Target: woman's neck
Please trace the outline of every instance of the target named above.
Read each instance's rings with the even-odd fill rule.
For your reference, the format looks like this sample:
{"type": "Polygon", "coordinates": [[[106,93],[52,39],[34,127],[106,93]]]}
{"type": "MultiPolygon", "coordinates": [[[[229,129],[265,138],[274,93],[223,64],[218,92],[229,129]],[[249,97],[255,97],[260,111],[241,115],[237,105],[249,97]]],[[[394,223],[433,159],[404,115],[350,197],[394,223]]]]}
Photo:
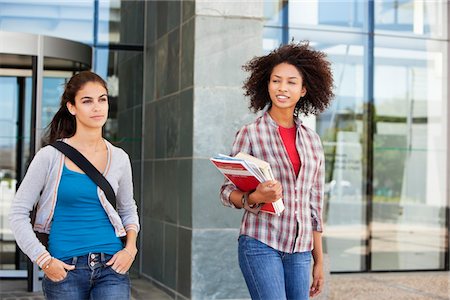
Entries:
{"type": "Polygon", "coordinates": [[[283,127],[286,128],[290,128],[294,126],[295,124],[294,120],[293,111],[289,110],[281,110],[275,109],[272,107],[268,112],[272,118],[278,125],[283,127]]]}
{"type": "Polygon", "coordinates": [[[82,149],[83,150],[88,150],[95,149],[93,150],[97,151],[100,149],[102,149],[103,141],[102,133],[101,129],[99,130],[81,131],[77,130],[77,132],[70,138],[70,142],[72,145],[82,149]]]}

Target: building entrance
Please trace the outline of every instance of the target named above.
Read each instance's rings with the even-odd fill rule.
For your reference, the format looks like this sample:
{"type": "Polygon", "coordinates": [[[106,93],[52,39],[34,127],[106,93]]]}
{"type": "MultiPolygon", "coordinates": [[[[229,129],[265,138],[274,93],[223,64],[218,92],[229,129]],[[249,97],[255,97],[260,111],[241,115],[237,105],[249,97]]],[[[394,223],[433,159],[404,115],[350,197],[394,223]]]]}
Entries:
{"type": "Polygon", "coordinates": [[[8,223],[8,217],[9,209],[17,188],[26,171],[28,165],[36,152],[41,146],[42,133],[59,107],[60,99],[65,81],[78,71],[91,69],[92,52],[91,47],[80,43],[62,39],[30,34],[6,32],[0,31],[0,200],[0,277],[29,278],[29,290],[40,290],[38,267],[30,263],[28,259],[17,246],[8,223]]]}

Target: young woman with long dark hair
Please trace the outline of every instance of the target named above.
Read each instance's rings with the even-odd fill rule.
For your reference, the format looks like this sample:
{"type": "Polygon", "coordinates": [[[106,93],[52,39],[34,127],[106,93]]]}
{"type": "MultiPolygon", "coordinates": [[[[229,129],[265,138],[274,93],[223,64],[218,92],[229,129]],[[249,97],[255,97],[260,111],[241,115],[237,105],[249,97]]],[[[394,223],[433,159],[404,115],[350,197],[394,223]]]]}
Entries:
{"type": "Polygon", "coordinates": [[[43,281],[43,289],[46,299],[130,299],[130,282],[128,273],[137,253],[136,240],[139,229],[139,222],[136,203],[133,197],[132,170],[128,155],[121,149],[112,145],[102,135],[102,129],[107,119],[109,106],[107,84],[101,77],[92,72],[84,71],[73,76],[66,84],[59,109],[48,127],[47,140],[49,144],[60,140],[77,149],[107,180],[113,189],[117,200],[117,211],[110,203],[101,189],[77,165],[55,148],[48,145],[39,150],[33,159],[13,201],[10,212],[10,224],[19,246],[26,255],[40,266],[45,274],[43,281]],[[48,249],[38,240],[35,231],[49,234],[48,249]],[[36,214],[33,225],[30,221],[30,212],[36,206],[36,214]],[[125,244],[121,241],[121,237],[125,237],[125,244]]]}

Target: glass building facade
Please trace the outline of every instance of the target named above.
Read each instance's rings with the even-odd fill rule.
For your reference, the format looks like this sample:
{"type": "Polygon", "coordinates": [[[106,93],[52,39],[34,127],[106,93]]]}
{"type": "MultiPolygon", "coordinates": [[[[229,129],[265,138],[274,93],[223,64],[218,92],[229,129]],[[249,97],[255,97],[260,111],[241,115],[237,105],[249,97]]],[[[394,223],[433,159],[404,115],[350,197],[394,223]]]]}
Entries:
{"type": "MultiPolygon", "coordinates": [[[[93,53],[92,69],[107,81],[109,89],[110,109],[108,122],[105,127],[105,135],[107,139],[125,149],[132,159],[136,181],[139,182],[141,136],[142,92],[143,68],[144,1],[104,1],[92,0],[70,1],[44,1],[26,0],[20,1],[0,0],[0,31],[36,34],[62,38],[84,43],[92,47],[93,53]]],[[[0,61],[1,68],[0,79],[1,100],[0,105],[0,150],[1,154],[0,165],[1,194],[0,233],[1,248],[0,255],[0,270],[26,270],[25,259],[15,246],[8,226],[7,215],[9,204],[12,199],[16,185],[24,174],[29,160],[31,125],[31,70],[18,68],[4,67],[5,63],[0,61]],[[20,97],[24,96],[24,107],[19,109],[20,97]],[[23,153],[18,155],[18,149],[23,149],[23,153]]],[[[41,118],[42,132],[50,122],[59,105],[64,83],[73,75],[73,71],[53,68],[50,60],[45,60],[44,65],[41,118]]],[[[1,58],[7,60],[6,55],[1,58]]]]}
{"type": "Polygon", "coordinates": [[[448,1],[313,1],[269,1],[265,3],[265,19],[264,50],[268,51],[279,44],[294,40],[309,40],[314,47],[327,53],[333,68],[336,98],[331,107],[316,119],[315,126],[322,139],[326,156],[326,217],[325,248],[331,263],[331,271],[341,272],[417,270],[436,270],[448,268],[447,217],[448,197],[447,191],[448,113],[448,1]]]}
{"type": "MultiPolygon", "coordinates": [[[[321,135],[326,156],[326,180],[324,249],[329,259],[331,272],[409,271],[414,270],[449,270],[448,232],[449,228],[449,164],[448,115],[449,111],[448,74],[449,67],[448,2],[444,0],[356,0],[334,1],[325,0],[291,1],[283,0],[239,1],[156,1],[82,0],[72,1],[0,0],[0,31],[24,32],[59,37],[89,44],[93,50],[92,69],[108,81],[110,100],[110,117],[105,129],[105,136],[128,153],[132,161],[135,194],[141,217],[140,250],[134,271],[148,278],[175,298],[248,298],[248,293],[238,268],[236,239],[242,211],[232,212],[218,204],[218,189],[223,180],[207,159],[218,152],[229,152],[236,129],[255,118],[246,109],[247,103],[240,90],[245,76],[240,67],[253,56],[268,52],[283,43],[306,40],[315,48],[324,51],[332,63],[336,97],[330,108],[322,114],[305,122],[321,135]]],[[[26,269],[26,260],[17,248],[8,227],[6,215],[17,183],[24,174],[29,156],[18,157],[18,144],[26,149],[30,139],[31,87],[29,71],[0,69],[0,271],[26,269]]],[[[68,70],[53,70],[50,65],[44,69],[42,118],[42,127],[46,126],[57,109],[64,82],[73,74],[68,70]]]]}

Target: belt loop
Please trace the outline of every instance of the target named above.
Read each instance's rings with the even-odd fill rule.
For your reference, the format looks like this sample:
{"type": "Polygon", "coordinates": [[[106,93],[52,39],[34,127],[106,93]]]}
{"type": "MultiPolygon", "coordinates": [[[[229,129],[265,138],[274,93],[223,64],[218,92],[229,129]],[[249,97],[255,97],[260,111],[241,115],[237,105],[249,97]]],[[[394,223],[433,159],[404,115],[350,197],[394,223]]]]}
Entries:
{"type": "Polygon", "coordinates": [[[75,257],[72,258],[72,265],[76,265],[78,259],[79,258],[75,256],[75,257]]]}
{"type": "Polygon", "coordinates": [[[105,262],[105,256],[103,252],[100,253],[101,261],[101,262],[105,262]]]}

